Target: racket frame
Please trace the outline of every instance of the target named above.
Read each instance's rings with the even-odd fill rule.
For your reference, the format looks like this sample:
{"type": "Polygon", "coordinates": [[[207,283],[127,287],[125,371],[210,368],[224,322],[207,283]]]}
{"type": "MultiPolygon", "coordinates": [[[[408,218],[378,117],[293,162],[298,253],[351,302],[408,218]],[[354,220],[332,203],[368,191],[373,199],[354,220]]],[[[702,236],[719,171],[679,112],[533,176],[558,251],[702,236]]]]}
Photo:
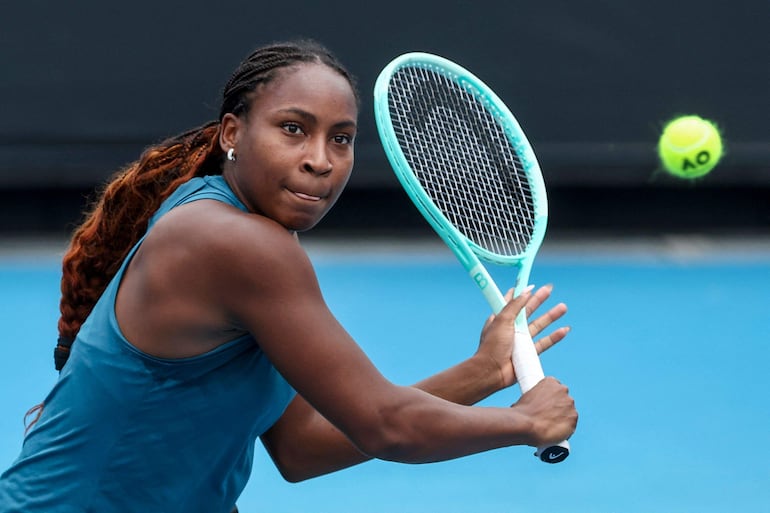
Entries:
{"type": "MultiPolygon", "coordinates": [[[[482,293],[496,315],[507,304],[503,295],[481,260],[504,267],[513,267],[518,271],[514,291],[517,297],[527,287],[534,259],[543,241],[547,223],[547,195],[539,164],[533,150],[520,125],[503,101],[481,80],[464,68],[446,58],[423,52],[411,52],[395,58],[380,73],[374,86],[374,106],[377,128],[385,153],[401,185],[420,212],[453,253],[482,293]],[[491,252],[469,239],[456,228],[434,203],[420,183],[396,139],[389,108],[389,86],[391,77],[403,67],[417,67],[438,73],[452,80],[485,106],[501,126],[520,159],[532,192],[534,214],[531,238],[522,252],[515,255],[502,255],[491,252]]],[[[517,378],[523,394],[545,377],[529,330],[526,312],[523,308],[516,319],[516,338],[512,358],[517,378]]],[[[569,455],[569,444],[565,441],[555,446],[538,448],[536,454],[541,460],[551,463],[563,461],[569,455]]]]}

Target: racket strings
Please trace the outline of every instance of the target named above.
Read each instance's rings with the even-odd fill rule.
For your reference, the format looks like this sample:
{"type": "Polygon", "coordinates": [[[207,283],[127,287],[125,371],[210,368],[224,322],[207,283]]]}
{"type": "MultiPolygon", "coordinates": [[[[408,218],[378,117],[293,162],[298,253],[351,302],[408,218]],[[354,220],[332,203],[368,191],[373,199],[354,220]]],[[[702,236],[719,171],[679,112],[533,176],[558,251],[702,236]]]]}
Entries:
{"type": "Polygon", "coordinates": [[[422,186],[435,205],[464,236],[486,250],[499,255],[517,255],[524,252],[533,236],[535,211],[533,195],[522,159],[501,124],[481,99],[443,74],[425,68],[405,67],[394,74],[389,85],[389,107],[393,128],[403,153],[422,186]]]}

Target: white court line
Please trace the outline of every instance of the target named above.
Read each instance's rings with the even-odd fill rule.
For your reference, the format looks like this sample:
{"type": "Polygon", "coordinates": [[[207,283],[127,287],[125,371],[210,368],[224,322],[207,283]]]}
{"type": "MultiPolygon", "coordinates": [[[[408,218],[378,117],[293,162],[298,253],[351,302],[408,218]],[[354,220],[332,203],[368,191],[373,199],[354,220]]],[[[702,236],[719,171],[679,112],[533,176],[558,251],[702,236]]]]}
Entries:
{"type": "MultiPolygon", "coordinates": [[[[546,239],[538,255],[539,262],[554,259],[560,260],[601,262],[614,260],[691,262],[728,261],[770,263],[770,235],[752,236],[712,236],[696,234],[688,235],[666,235],[643,237],[550,237],[546,233],[546,239]]],[[[300,240],[314,261],[356,261],[363,258],[379,261],[454,259],[453,255],[440,239],[429,237],[417,239],[382,238],[328,238],[306,234],[300,236],[300,240]]],[[[67,245],[67,240],[60,238],[0,238],[0,262],[9,261],[31,263],[42,261],[60,261],[67,245]]]]}
{"type": "MultiPolygon", "coordinates": [[[[548,238],[548,234],[537,256],[539,262],[551,260],[578,262],[647,261],[692,262],[727,261],[770,263],[770,236],[713,237],[700,235],[664,235],[656,237],[592,237],[548,238]]],[[[319,260],[334,259],[343,260],[355,260],[363,257],[378,260],[441,258],[454,259],[451,251],[436,237],[417,240],[383,239],[368,240],[364,239],[315,239],[308,237],[303,243],[312,258],[319,260]]]]}

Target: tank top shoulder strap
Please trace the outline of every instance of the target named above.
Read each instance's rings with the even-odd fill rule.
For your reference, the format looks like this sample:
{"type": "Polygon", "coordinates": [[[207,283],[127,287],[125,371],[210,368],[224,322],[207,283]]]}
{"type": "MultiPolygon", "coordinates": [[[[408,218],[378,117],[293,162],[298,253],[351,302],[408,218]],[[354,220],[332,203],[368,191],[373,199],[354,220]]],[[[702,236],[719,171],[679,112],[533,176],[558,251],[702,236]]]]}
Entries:
{"type": "Polygon", "coordinates": [[[149,228],[161,217],[169,211],[178,206],[198,200],[203,199],[214,199],[236,207],[243,211],[247,211],[247,207],[237,198],[221,175],[209,175],[201,177],[195,177],[181,185],[165,200],[149,222],[149,228]]]}
{"type": "Polygon", "coordinates": [[[150,220],[146,232],[130,250],[116,274],[116,281],[120,280],[125,269],[135,253],[146,237],[153,225],[164,215],[175,207],[201,199],[214,199],[233,206],[243,211],[248,211],[247,207],[237,198],[221,175],[209,175],[193,178],[179,186],[162,204],[150,220]]]}

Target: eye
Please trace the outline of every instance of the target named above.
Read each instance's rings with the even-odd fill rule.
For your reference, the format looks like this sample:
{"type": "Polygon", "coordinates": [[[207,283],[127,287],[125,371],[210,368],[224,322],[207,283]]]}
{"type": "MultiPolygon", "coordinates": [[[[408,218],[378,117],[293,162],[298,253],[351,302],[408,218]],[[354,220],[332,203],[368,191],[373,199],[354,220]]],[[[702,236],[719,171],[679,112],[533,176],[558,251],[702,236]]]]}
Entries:
{"type": "Polygon", "coordinates": [[[345,145],[350,144],[352,143],[353,139],[352,137],[346,134],[338,134],[334,136],[333,136],[332,140],[337,144],[345,145]]]}
{"type": "Polygon", "coordinates": [[[302,128],[299,124],[291,122],[287,122],[282,125],[282,128],[287,132],[294,135],[300,135],[305,133],[302,128]]]}

